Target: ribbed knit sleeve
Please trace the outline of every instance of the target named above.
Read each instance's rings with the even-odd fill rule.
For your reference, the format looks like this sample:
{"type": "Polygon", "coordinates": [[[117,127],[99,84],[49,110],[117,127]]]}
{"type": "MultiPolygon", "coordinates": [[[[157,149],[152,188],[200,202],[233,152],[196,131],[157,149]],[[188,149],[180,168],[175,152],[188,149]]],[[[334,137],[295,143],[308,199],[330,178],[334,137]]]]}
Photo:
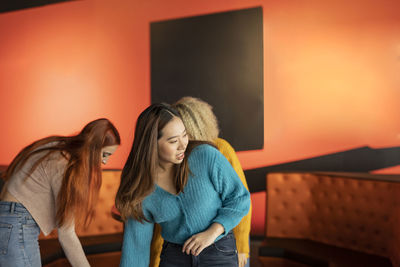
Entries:
{"type": "MultiPolygon", "coordinates": [[[[245,253],[249,258],[249,239],[251,227],[251,214],[252,208],[250,204],[250,209],[247,215],[245,215],[241,221],[233,230],[236,241],[237,249],[239,253],[245,253]]],[[[242,167],[233,147],[225,140],[220,138],[215,139],[215,144],[220,152],[225,156],[232,166],[238,175],[241,181],[248,191],[248,186],[242,167]]]]}
{"type": "Polygon", "coordinates": [[[225,230],[224,235],[234,228],[248,212],[250,207],[250,195],[248,191],[240,180],[237,174],[228,161],[218,150],[208,146],[208,149],[211,149],[209,154],[212,158],[213,162],[211,172],[211,178],[214,185],[221,198],[222,203],[222,207],[218,209],[217,215],[213,221],[222,224],[225,230]]]}
{"type": "Polygon", "coordinates": [[[121,261],[120,262],[120,267],[148,267],[150,260],[150,245],[152,237],[154,224],[146,222],[141,223],[133,219],[128,219],[125,224],[123,241],[121,261]]]}

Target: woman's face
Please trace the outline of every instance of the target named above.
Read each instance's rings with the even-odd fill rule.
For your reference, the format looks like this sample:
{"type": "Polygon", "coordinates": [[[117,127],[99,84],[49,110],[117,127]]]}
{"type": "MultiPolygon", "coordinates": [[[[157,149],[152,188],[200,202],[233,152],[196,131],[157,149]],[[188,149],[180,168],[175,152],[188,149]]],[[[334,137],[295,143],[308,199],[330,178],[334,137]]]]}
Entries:
{"type": "Polygon", "coordinates": [[[176,164],[180,164],[183,160],[185,155],[184,155],[188,142],[188,138],[185,127],[181,119],[175,116],[171,121],[167,123],[160,133],[162,133],[162,137],[158,139],[158,153],[160,165],[165,167],[168,165],[176,164]]]}
{"type": "Polygon", "coordinates": [[[118,147],[118,145],[113,145],[109,146],[106,146],[102,148],[101,153],[101,162],[104,164],[106,164],[108,160],[109,157],[115,152],[118,147]]]}

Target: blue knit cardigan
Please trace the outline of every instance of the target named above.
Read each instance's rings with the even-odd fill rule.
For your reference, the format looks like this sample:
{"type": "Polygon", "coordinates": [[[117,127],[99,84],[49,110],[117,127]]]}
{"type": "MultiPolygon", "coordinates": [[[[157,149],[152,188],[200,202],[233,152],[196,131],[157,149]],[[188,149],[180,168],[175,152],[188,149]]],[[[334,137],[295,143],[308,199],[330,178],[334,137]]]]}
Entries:
{"type": "Polygon", "coordinates": [[[128,219],[125,225],[121,260],[120,267],[149,267],[150,247],[152,238],[154,223],[160,224],[162,228],[162,237],[167,241],[178,244],[182,244],[193,235],[206,230],[214,222],[220,223],[226,231],[215,240],[218,240],[224,236],[239,223],[243,216],[247,215],[250,205],[250,194],[243,185],[233,168],[223,155],[216,149],[209,145],[201,145],[193,149],[189,157],[189,168],[191,173],[183,192],[173,195],[156,185],[153,193],[146,197],[142,204],[144,215],[150,222],[141,223],[133,219],[128,219]]]}

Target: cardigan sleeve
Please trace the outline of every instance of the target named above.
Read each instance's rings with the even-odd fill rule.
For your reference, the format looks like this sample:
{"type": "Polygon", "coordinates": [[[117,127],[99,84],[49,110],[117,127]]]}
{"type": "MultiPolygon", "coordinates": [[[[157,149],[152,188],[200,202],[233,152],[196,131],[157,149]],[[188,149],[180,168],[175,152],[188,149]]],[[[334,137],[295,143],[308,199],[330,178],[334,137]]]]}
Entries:
{"type": "Polygon", "coordinates": [[[222,205],[213,221],[221,224],[225,228],[224,236],[235,227],[248,212],[250,207],[250,194],[243,184],[240,180],[237,174],[225,157],[217,150],[210,147],[210,148],[214,154],[211,172],[211,178],[213,183],[221,198],[222,205]]]}
{"type": "Polygon", "coordinates": [[[120,267],[129,267],[133,266],[138,267],[148,267],[150,260],[150,246],[152,238],[154,223],[144,222],[142,223],[131,218],[126,221],[124,231],[121,260],[120,263],[120,267]]]}
{"type": "MultiPolygon", "coordinates": [[[[249,258],[249,241],[251,226],[251,220],[252,206],[250,203],[250,208],[248,214],[244,216],[240,222],[233,230],[234,236],[235,236],[238,253],[245,253],[249,258]]],[[[235,171],[238,175],[241,181],[248,191],[248,185],[240,162],[233,147],[225,140],[220,138],[215,139],[215,144],[220,152],[224,155],[232,166],[235,171]]]]}

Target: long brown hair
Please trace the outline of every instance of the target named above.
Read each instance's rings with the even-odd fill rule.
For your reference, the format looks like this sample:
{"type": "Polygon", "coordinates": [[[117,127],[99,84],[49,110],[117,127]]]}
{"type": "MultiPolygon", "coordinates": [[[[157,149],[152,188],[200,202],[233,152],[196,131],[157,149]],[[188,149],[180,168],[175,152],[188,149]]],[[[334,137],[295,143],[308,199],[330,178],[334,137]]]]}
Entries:
{"type": "MultiPolygon", "coordinates": [[[[158,157],[158,140],[162,135],[162,131],[166,124],[176,117],[180,118],[179,113],[167,104],[161,103],[151,105],[139,115],[136,125],[133,144],[130,153],[122,171],[121,182],[116,197],[116,208],[120,211],[122,219],[126,220],[129,216],[141,222],[147,221],[144,215],[142,207],[142,203],[145,198],[153,192],[155,185],[154,179],[156,174],[156,169],[159,164],[158,157]]],[[[191,149],[192,145],[189,144],[185,154],[185,158],[181,164],[175,165],[175,169],[174,182],[178,193],[182,191],[187,182],[189,171],[187,159],[191,149]]]]}
{"type": "Polygon", "coordinates": [[[101,151],[104,146],[120,145],[120,137],[116,127],[108,120],[103,118],[92,121],[85,126],[78,135],[72,136],[52,136],[38,140],[23,149],[12,161],[5,174],[7,180],[16,172],[34,155],[43,152],[44,155],[34,162],[30,171],[31,174],[37,167],[40,163],[54,153],[62,153],[68,161],[65,170],[57,200],[56,222],[59,227],[65,224],[71,223],[74,218],[78,223],[83,221],[87,227],[94,215],[94,206],[97,201],[102,179],[101,172],[101,151]]]}

